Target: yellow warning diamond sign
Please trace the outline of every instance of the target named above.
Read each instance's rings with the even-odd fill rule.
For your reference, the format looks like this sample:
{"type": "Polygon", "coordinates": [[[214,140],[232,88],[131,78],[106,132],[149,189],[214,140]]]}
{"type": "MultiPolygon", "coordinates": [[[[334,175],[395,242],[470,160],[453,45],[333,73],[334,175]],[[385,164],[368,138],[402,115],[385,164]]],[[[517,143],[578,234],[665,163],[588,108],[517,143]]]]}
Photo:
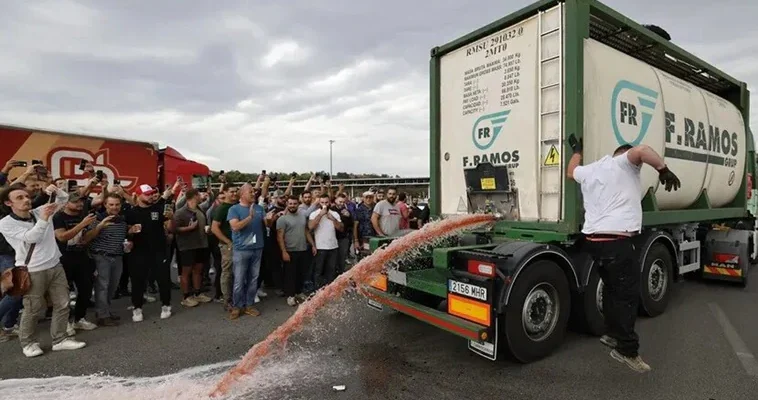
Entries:
{"type": "Polygon", "coordinates": [[[560,156],[554,144],[550,149],[546,157],[543,165],[546,166],[557,166],[559,163],[560,156]]]}

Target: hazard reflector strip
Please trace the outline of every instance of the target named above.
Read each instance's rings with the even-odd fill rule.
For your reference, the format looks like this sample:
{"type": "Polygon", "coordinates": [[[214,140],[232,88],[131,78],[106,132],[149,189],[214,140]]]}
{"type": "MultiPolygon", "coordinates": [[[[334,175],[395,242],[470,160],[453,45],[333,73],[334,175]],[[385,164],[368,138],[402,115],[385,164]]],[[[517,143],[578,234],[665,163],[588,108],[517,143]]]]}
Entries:
{"type": "Polygon", "coordinates": [[[716,267],[704,266],[704,272],[708,274],[718,275],[722,275],[736,277],[742,277],[742,270],[740,269],[722,268],[716,267]]]}
{"type": "Polygon", "coordinates": [[[486,326],[491,326],[491,309],[489,304],[476,301],[448,293],[448,313],[455,316],[486,326]]]}

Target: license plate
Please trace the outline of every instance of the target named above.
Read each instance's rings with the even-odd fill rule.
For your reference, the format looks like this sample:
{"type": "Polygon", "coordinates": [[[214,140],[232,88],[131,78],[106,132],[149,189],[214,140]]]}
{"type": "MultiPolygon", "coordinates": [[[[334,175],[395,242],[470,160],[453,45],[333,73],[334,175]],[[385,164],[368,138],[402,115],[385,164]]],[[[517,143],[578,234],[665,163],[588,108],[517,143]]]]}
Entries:
{"type": "Polygon", "coordinates": [[[376,310],[381,311],[383,310],[383,304],[380,303],[372,299],[368,299],[368,306],[376,310]]]}
{"type": "Polygon", "coordinates": [[[453,280],[449,280],[449,292],[462,295],[468,297],[479,300],[483,301],[487,301],[487,289],[482,287],[469,284],[453,280]]]}

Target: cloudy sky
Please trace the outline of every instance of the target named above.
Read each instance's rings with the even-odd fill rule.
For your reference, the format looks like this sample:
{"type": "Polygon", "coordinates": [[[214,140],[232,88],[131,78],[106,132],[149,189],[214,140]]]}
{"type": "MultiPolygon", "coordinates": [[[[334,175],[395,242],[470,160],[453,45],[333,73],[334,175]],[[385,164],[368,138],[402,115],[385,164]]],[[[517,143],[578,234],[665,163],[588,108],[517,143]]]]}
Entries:
{"type": "MultiPolygon", "coordinates": [[[[149,140],[172,146],[215,169],[304,171],[329,168],[329,139],[335,139],[334,171],[377,172],[413,176],[428,175],[428,49],[447,42],[526,5],[529,0],[382,0],[286,0],[282,1],[196,0],[127,1],[119,0],[0,0],[0,122],[5,123],[149,140]]],[[[703,1],[606,0],[606,4],[640,22],[663,25],[678,44],[749,84],[758,94],[758,2],[745,0],[703,1]]],[[[752,121],[758,120],[758,97],[752,97],[752,121]]]]}

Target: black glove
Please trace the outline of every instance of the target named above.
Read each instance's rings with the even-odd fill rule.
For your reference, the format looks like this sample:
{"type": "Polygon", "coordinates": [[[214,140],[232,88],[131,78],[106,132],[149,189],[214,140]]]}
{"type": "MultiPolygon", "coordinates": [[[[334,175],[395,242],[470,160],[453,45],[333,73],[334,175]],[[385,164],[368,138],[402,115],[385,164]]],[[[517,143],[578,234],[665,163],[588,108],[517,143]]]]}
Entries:
{"type": "Polygon", "coordinates": [[[661,184],[665,185],[665,190],[669,192],[673,189],[673,190],[677,190],[681,187],[681,183],[678,177],[674,173],[669,170],[667,166],[664,166],[662,169],[658,170],[659,174],[659,180],[661,184]]]}
{"type": "Polygon", "coordinates": [[[583,149],[583,139],[581,139],[577,140],[576,136],[573,134],[571,134],[568,139],[568,141],[569,145],[575,154],[577,153],[581,153],[583,149]]]}

